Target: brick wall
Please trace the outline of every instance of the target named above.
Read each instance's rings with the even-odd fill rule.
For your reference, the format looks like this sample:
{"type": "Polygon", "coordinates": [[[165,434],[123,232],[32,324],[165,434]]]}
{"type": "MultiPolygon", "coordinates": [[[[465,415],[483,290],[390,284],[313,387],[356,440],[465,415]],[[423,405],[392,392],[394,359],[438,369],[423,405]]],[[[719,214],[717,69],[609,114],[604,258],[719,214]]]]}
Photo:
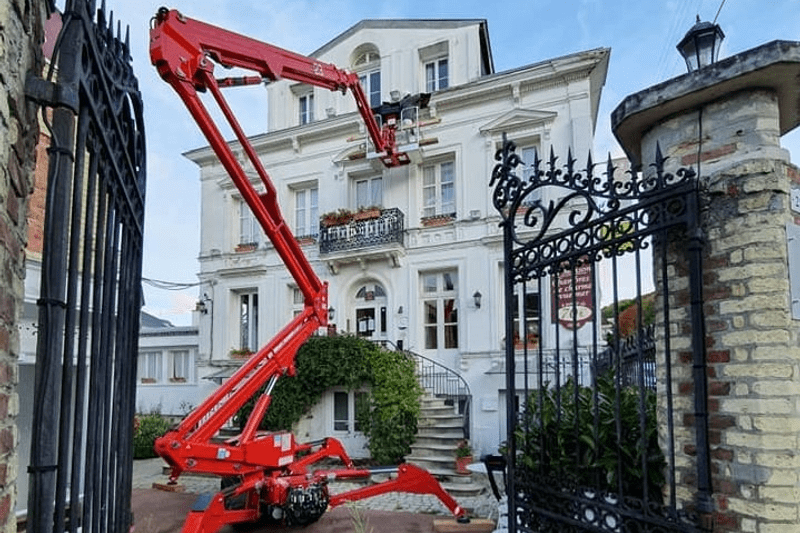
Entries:
{"type": "Polygon", "coordinates": [[[17,472],[16,446],[18,433],[15,420],[18,407],[16,389],[19,340],[17,328],[17,320],[22,308],[25,253],[27,234],[26,222],[28,199],[32,189],[36,145],[39,133],[35,107],[26,101],[24,94],[24,83],[27,72],[40,72],[42,67],[43,19],[44,3],[33,0],[11,0],[0,3],[0,102],[0,532],[17,531],[14,513],[17,472]]]}
{"type": "MultiPolygon", "coordinates": [[[[778,143],[778,100],[768,91],[756,90],[733,95],[703,108],[703,147],[697,145],[698,115],[695,110],[670,119],[654,128],[646,142],[660,140],[662,148],[679,163],[697,163],[698,150],[707,189],[707,205],[702,224],[706,239],[704,250],[704,306],[706,333],[710,454],[715,510],[713,523],[715,532],[736,531],[758,533],[800,531],[800,325],[791,315],[786,225],[799,223],[789,208],[791,187],[800,187],[800,174],[778,143]]],[[[679,439],[676,475],[683,488],[678,493],[690,500],[695,487],[692,358],[688,342],[689,329],[687,275],[682,248],[671,242],[669,283],[678,288],[670,305],[679,321],[672,324],[676,348],[673,391],[681,410],[674,419],[679,439]]]]}

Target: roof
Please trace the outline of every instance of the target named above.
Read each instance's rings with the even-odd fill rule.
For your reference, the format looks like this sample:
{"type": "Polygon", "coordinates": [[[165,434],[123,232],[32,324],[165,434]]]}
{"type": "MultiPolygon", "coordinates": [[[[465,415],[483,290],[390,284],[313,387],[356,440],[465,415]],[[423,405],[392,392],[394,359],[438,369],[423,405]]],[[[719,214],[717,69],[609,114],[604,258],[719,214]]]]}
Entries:
{"type": "Polygon", "coordinates": [[[481,53],[484,72],[488,74],[494,73],[494,65],[489,38],[487,19],[364,19],[352,26],[324,45],[310,54],[311,57],[318,57],[336,46],[359,31],[366,29],[447,29],[458,28],[475,25],[479,25],[479,34],[481,45],[481,53]]]}

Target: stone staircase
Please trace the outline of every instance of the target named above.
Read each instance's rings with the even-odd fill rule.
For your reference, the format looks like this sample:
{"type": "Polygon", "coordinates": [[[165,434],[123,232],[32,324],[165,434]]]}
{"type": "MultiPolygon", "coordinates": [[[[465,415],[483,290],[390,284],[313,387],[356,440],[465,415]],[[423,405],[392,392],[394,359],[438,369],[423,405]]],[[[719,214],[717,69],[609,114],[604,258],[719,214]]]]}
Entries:
{"type": "Polygon", "coordinates": [[[480,494],[485,487],[474,479],[476,475],[458,474],[455,469],[455,450],[457,445],[464,437],[464,420],[453,405],[442,398],[427,395],[422,398],[417,436],[411,447],[411,453],[406,460],[425,469],[437,478],[446,490],[455,498],[476,496],[480,494]]]}

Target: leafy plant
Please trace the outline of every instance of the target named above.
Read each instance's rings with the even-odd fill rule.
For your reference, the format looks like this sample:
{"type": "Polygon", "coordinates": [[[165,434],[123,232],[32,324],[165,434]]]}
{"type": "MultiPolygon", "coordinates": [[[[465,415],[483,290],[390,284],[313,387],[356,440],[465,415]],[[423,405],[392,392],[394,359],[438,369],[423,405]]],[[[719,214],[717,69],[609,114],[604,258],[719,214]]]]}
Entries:
{"type": "Polygon", "coordinates": [[[456,457],[470,457],[472,454],[472,450],[468,440],[465,439],[460,441],[456,447],[456,457]]]}
{"type": "MultiPolygon", "coordinates": [[[[361,429],[368,438],[368,448],[374,460],[383,463],[397,463],[408,453],[416,431],[421,391],[414,372],[414,362],[401,353],[385,350],[370,342],[354,336],[311,337],[298,351],[295,362],[296,376],[279,380],[273,391],[271,404],[261,424],[262,429],[288,431],[321,399],[323,392],[333,387],[343,387],[351,390],[367,385],[372,389],[356,407],[356,417],[361,429]]],[[[255,400],[251,400],[236,414],[235,421],[242,428],[252,411],[255,400]]]]}
{"type": "Polygon", "coordinates": [[[592,487],[627,497],[644,498],[645,473],[643,461],[646,465],[648,499],[652,502],[661,502],[666,462],[658,443],[656,412],[656,397],[654,391],[628,387],[617,390],[613,372],[598,377],[595,388],[577,386],[571,377],[560,389],[550,388],[534,392],[529,396],[520,426],[515,433],[521,465],[543,479],[569,479],[579,486],[592,487]],[[641,424],[640,411],[644,405],[644,429],[641,424]]]}
{"type": "Polygon", "coordinates": [[[151,413],[149,414],[136,416],[134,420],[133,451],[133,455],[134,459],[139,459],[156,457],[154,446],[155,439],[163,435],[170,427],[170,421],[158,413],[151,413]]]}

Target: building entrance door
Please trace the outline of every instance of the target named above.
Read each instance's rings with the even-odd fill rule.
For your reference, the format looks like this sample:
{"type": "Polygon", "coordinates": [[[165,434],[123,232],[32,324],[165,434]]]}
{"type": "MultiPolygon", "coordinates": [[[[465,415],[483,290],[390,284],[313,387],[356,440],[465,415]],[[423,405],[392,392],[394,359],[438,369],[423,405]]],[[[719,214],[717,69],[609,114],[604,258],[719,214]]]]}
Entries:
{"type": "Polygon", "coordinates": [[[376,283],[368,283],[359,288],[355,296],[355,330],[357,335],[372,340],[385,340],[388,328],[387,319],[387,297],[385,291],[381,285],[376,283]]]}

